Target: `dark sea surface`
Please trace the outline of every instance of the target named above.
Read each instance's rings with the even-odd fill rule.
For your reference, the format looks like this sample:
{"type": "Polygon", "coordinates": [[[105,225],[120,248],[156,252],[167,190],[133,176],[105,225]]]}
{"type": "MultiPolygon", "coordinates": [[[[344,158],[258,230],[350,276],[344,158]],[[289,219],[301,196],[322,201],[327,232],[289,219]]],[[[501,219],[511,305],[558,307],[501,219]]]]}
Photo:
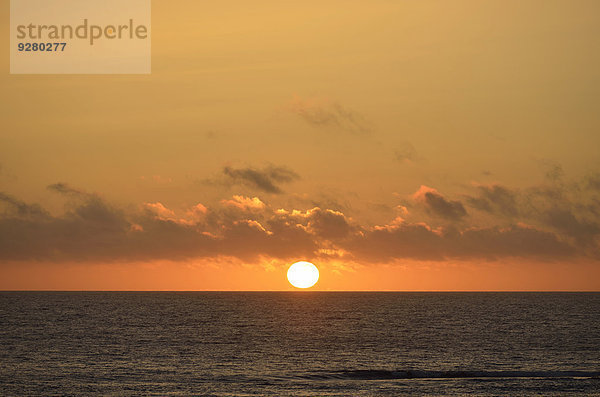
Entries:
{"type": "Polygon", "coordinates": [[[1,396],[98,395],[299,395],[428,395],[533,396],[600,395],[600,293],[349,293],[296,292],[248,293],[210,292],[171,293],[67,292],[4,292],[0,294],[0,392],[1,396]]]}

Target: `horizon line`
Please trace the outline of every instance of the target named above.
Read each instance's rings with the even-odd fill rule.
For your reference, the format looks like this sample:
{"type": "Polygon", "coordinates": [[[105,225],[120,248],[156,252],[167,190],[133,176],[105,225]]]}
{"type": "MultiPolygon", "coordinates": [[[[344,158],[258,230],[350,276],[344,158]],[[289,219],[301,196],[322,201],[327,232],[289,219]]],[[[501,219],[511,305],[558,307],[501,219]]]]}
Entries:
{"type": "Polygon", "coordinates": [[[276,292],[303,293],[307,293],[311,292],[318,293],[600,293],[600,290],[309,290],[249,290],[125,290],[75,289],[8,289],[4,290],[0,290],[0,293],[9,292],[138,292],[157,293],[162,292],[166,293],[173,292],[188,292],[190,293],[201,292],[262,293],[276,292]]]}

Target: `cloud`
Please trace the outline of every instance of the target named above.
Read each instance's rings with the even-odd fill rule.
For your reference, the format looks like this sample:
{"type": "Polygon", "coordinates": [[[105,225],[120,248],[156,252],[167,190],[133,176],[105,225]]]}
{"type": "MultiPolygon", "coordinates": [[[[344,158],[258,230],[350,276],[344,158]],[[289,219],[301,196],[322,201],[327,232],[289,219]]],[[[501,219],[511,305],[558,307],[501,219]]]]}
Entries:
{"type": "Polygon", "coordinates": [[[600,173],[595,173],[588,175],[585,179],[585,184],[588,189],[600,191],[600,173]]]}
{"type": "Polygon", "coordinates": [[[235,194],[231,200],[222,200],[221,203],[227,206],[237,208],[243,210],[259,210],[265,208],[265,204],[257,197],[252,198],[236,195],[235,194]]]}
{"type": "Polygon", "coordinates": [[[144,203],[143,206],[149,211],[157,216],[158,218],[167,220],[168,219],[176,219],[175,212],[167,208],[160,202],[155,203],[144,203]]]}
{"type": "Polygon", "coordinates": [[[290,183],[300,179],[299,175],[288,167],[269,165],[262,168],[245,167],[243,168],[236,168],[229,166],[222,167],[222,176],[216,181],[204,181],[213,184],[221,184],[227,186],[241,185],[260,190],[269,193],[278,194],[283,192],[280,185],[290,183]]]}
{"type": "Polygon", "coordinates": [[[476,196],[467,196],[467,203],[474,208],[491,213],[497,213],[511,217],[517,216],[519,212],[517,201],[518,194],[506,187],[496,184],[489,185],[478,185],[477,189],[480,195],[476,196]]]}
{"type": "MultiPolygon", "coordinates": [[[[287,258],[314,257],[320,245],[320,238],[311,231],[308,225],[316,216],[294,217],[272,211],[258,199],[237,196],[222,203],[220,207],[210,209],[198,204],[180,214],[159,202],[143,204],[139,209],[126,211],[110,204],[97,195],[87,194],[69,202],[67,209],[62,215],[52,215],[44,211],[38,205],[25,203],[5,194],[0,194],[0,200],[13,210],[4,212],[0,218],[0,261],[40,261],[53,262],[76,261],[81,262],[153,260],[162,259],[175,260],[227,256],[232,256],[244,260],[254,260],[261,257],[287,258]],[[249,209],[254,212],[239,211],[234,213],[229,211],[231,207],[249,209]]],[[[327,230],[327,221],[316,222],[317,226],[327,230]]],[[[70,193],[69,189],[60,187],[52,190],[70,193]]]]}
{"type": "Polygon", "coordinates": [[[371,129],[365,118],[357,112],[343,106],[336,102],[332,102],[316,99],[304,99],[296,97],[289,109],[309,124],[316,127],[333,127],[350,133],[363,134],[369,133],[371,129]]]}
{"type": "Polygon", "coordinates": [[[338,239],[343,238],[349,235],[353,229],[345,215],[342,212],[329,209],[322,209],[318,207],[315,207],[303,213],[299,211],[292,212],[292,216],[305,219],[307,228],[314,235],[324,239],[338,239]]]}
{"type": "Polygon", "coordinates": [[[376,227],[361,234],[347,244],[346,249],[350,249],[356,259],[363,261],[378,262],[386,262],[402,259],[431,260],[459,259],[468,260],[481,259],[492,260],[509,257],[547,259],[554,259],[567,257],[573,255],[575,251],[570,245],[559,240],[554,234],[531,228],[512,225],[506,228],[493,227],[489,228],[475,228],[458,231],[454,229],[434,229],[422,223],[410,224],[401,222],[394,224],[376,227]]]}
{"type": "Polygon", "coordinates": [[[459,220],[467,215],[467,213],[462,203],[458,201],[449,200],[445,198],[435,189],[422,185],[419,189],[413,196],[414,199],[424,204],[428,212],[433,215],[450,220],[459,220]]]}
{"type": "Polygon", "coordinates": [[[477,195],[465,195],[467,204],[476,209],[492,215],[498,215],[511,219],[517,219],[555,231],[565,238],[569,238],[577,245],[588,248],[597,245],[596,239],[600,234],[600,201],[594,195],[589,176],[579,181],[575,181],[556,183],[558,179],[562,179],[561,173],[555,170],[562,170],[561,165],[552,163],[552,167],[551,178],[547,176],[547,182],[523,189],[513,189],[498,184],[484,185],[476,185],[477,195]],[[586,193],[586,189],[591,189],[592,193],[586,193]]]}
{"type": "Polygon", "coordinates": [[[409,164],[413,164],[419,160],[419,156],[416,150],[413,145],[409,141],[405,141],[396,149],[395,154],[395,159],[402,163],[409,164]]]}
{"type": "MultiPolygon", "coordinates": [[[[24,259],[29,260],[52,261],[63,258],[81,259],[87,257],[98,259],[113,257],[122,254],[120,249],[123,238],[130,226],[122,211],[114,208],[96,197],[91,196],[69,209],[66,213],[59,217],[53,216],[44,211],[35,210],[35,216],[31,216],[31,211],[20,211],[10,214],[5,214],[0,220],[0,260],[15,260],[24,259]]],[[[19,208],[39,208],[39,206],[20,202],[19,208]]]]}
{"type": "Polygon", "coordinates": [[[28,204],[12,196],[2,192],[0,192],[0,203],[4,203],[5,207],[4,217],[12,216],[27,217],[44,217],[48,216],[47,212],[43,208],[37,204],[28,204]]]}
{"type": "Polygon", "coordinates": [[[80,190],[73,188],[69,185],[65,183],[56,183],[47,186],[47,189],[61,194],[70,195],[84,195],[87,194],[80,190]]]}
{"type": "MultiPolygon", "coordinates": [[[[246,261],[263,257],[280,258],[315,258],[335,252],[352,261],[393,261],[405,258],[429,260],[441,260],[449,258],[472,259],[494,259],[504,257],[531,257],[540,258],[574,256],[577,252],[574,247],[554,233],[523,225],[481,228],[468,227],[460,231],[454,227],[434,228],[424,223],[408,223],[399,218],[381,226],[367,227],[355,223],[341,212],[317,207],[305,211],[280,209],[273,211],[261,201],[239,196],[222,203],[222,207],[210,209],[200,207],[201,217],[190,216],[196,212],[187,209],[182,217],[161,203],[145,203],[139,211],[126,212],[107,203],[96,195],[90,195],[75,203],[63,214],[57,216],[38,211],[41,216],[30,217],[28,209],[5,214],[0,220],[0,260],[74,261],[114,261],[197,258],[232,256],[246,261]],[[259,211],[230,213],[226,209],[237,204],[259,211]]],[[[19,208],[40,208],[10,198],[10,205],[19,208]]]]}
{"type": "Polygon", "coordinates": [[[555,182],[559,181],[564,175],[564,171],[562,165],[554,160],[546,159],[542,159],[538,161],[542,169],[544,170],[545,176],[548,180],[555,182]]]}
{"type": "Polygon", "coordinates": [[[588,245],[594,244],[596,235],[597,237],[600,233],[600,223],[593,221],[584,219],[580,219],[575,215],[573,211],[567,208],[559,208],[555,207],[541,213],[541,220],[548,225],[575,239],[577,243],[587,246],[588,245]]]}
{"type": "Polygon", "coordinates": [[[315,207],[332,209],[336,211],[347,212],[352,210],[351,199],[356,198],[356,194],[352,192],[334,190],[328,189],[325,187],[320,187],[318,193],[308,194],[290,194],[287,201],[287,206],[292,207],[313,208],[315,207]]]}
{"type": "Polygon", "coordinates": [[[474,185],[471,195],[464,195],[465,201],[475,211],[469,218],[461,201],[446,198],[434,188],[422,186],[412,197],[434,217],[453,221],[434,226],[418,218],[419,212],[400,205],[388,221],[374,226],[359,223],[340,210],[317,206],[306,208],[275,208],[257,197],[237,195],[208,206],[198,203],[189,208],[173,209],[160,202],[144,203],[137,207],[116,207],[96,193],[87,193],[63,183],[50,185],[49,189],[66,197],[64,213],[52,214],[37,204],[28,203],[5,193],[0,193],[0,261],[91,262],[161,260],[231,257],[246,261],[332,258],[367,264],[373,262],[395,262],[405,259],[428,260],[493,260],[505,258],[523,258],[541,260],[574,260],[580,258],[600,260],[600,203],[594,190],[582,195],[586,180],[571,185],[548,183],[527,188],[515,189],[498,184],[474,185]]]}

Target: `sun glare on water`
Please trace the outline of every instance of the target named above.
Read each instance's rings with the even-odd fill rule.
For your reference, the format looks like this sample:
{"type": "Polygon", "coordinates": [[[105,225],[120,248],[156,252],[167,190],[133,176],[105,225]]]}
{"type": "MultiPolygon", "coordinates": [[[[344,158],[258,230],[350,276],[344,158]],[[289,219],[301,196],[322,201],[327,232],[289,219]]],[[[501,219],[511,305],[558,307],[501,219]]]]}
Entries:
{"type": "Polygon", "coordinates": [[[289,268],[287,273],[287,277],[289,281],[294,287],[299,288],[309,288],[316,284],[319,278],[319,271],[315,265],[309,262],[304,261],[300,261],[293,264],[289,268]]]}

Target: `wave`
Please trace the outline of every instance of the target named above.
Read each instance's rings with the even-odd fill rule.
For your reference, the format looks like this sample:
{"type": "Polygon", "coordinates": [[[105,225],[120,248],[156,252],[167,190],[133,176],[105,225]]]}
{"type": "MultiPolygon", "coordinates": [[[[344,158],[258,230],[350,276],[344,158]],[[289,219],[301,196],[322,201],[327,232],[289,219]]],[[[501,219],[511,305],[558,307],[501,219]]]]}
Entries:
{"type": "Polygon", "coordinates": [[[340,371],[314,373],[296,376],[295,378],[317,380],[332,380],[336,379],[345,380],[382,380],[405,379],[442,379],[495,378],[589,378],[600,379],[600,371],[513,371],[509,370],[503,371],[483,371],[477,370],[455,371],[410,370],[344,370],[340,371]]]}

